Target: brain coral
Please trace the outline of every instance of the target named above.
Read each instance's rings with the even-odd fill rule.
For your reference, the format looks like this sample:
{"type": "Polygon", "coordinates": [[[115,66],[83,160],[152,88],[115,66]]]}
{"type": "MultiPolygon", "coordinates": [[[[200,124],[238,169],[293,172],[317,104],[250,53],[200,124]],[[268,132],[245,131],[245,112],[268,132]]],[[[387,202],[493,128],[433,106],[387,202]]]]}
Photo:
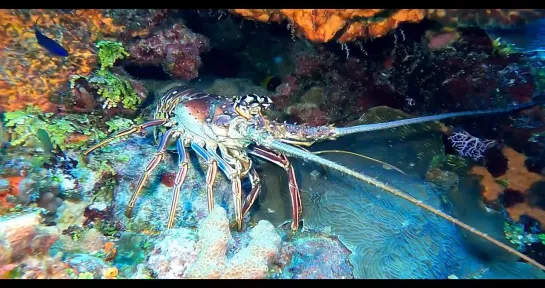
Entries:
{"type": "MultiPolygon", "coordinates": [[[[456,228],[448,222],[415,207],[410,203],[396,198],[376,188],[343,177],[335,173],[327,174],[327,185],[313,185],[308,197],[303,197],[305,224],[316,227],[329,228],[352,252],[349,260],[354,267],[354,278],[402,279],[413,278],[444,279],[458,269],[459,258],[458,253],[460,248],[456,228]]],[[[402,177],[394,171],[382,179],[388,179],[388,183],[393,184],[428,204],[439,207],[441,202],[437,192],[432,185],[402,177]]]]}

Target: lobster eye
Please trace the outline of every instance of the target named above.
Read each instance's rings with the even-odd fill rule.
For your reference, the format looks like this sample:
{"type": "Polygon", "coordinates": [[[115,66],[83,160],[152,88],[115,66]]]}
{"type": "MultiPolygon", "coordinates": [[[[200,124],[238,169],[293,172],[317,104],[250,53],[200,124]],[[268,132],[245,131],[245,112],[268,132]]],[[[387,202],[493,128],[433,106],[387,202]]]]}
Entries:
{"type": "Polygon", "coordinates": [[[239,97],[238,96],[234,98],[234,106],[237,112],[242,116],[248,119],[252,116],[259,115],[262,110],[267,110],[272,105],[272,101],[269,97],[265,96],[261,96],[254,94],[246,94],[246,95],[239,97]]]}
{"type": "Polygon", "coordinates": [[[248,94],[239,99],[241,104],[242,105],[246,106],[249,108],[253,108],[266,109],[270,107],[272,103],[272,101],[269,97],[265,96],[261,96],[254,94],[248,94]]]}

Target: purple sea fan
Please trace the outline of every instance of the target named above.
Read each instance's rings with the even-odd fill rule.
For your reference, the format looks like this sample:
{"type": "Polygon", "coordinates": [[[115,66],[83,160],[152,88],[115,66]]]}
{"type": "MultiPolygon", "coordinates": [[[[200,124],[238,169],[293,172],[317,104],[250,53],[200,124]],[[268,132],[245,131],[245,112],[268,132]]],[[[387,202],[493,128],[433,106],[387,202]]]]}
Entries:
{"type": "Polygon", "coordinates": [[[454,149],[458,152],[458,154],[464,157],[470,157],[476,161],[483,158],[483,153],[488,149],[492,147],[496,144],[495,140],[480,139],[471,135],[467,132],[463,130],[455,131],[453,135],[449,137],[454,149]]]}

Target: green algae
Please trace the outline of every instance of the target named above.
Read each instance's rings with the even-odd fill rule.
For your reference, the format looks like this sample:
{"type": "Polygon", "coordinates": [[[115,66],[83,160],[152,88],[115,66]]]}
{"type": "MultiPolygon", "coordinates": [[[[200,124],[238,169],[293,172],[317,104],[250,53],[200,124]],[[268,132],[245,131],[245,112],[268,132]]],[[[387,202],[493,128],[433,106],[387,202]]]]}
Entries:
{"type": "Polygon", "coordinates": [[[99,49],[98,58],[99,56],[99,61],[101,65],[101,71],[113,66],[117,60],[123,59],[127,56],[129,56],[129,54],[125,49],[122,44],[123,43],[112,41],[103,40],[96,43],[96,47],[99,49]]]}

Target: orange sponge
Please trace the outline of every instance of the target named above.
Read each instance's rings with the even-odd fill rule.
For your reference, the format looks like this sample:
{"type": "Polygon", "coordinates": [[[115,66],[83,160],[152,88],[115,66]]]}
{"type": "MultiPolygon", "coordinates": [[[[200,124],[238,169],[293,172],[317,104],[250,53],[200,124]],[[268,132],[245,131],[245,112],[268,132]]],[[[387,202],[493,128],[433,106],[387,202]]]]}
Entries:
{"type": "Polygon", "coordinates": [[[416,23],[428,18],[439,22],[449,27],[454,27],[474,25],[494,27],[499,26],[506,26],[524,23],[544,16],[544,10],[530,9],[255,9],[231,9],[230,11],[245,18],[265,22],[280,22],[287,20],[294,25],[295,31],[304,35],[307,39],[317,42],[327,42],[333,40],[343,43],[353,41],[359,38],[367,38],[380,37],[397,28],[399,24],[406,22],[411,23],[416,23]]]}

